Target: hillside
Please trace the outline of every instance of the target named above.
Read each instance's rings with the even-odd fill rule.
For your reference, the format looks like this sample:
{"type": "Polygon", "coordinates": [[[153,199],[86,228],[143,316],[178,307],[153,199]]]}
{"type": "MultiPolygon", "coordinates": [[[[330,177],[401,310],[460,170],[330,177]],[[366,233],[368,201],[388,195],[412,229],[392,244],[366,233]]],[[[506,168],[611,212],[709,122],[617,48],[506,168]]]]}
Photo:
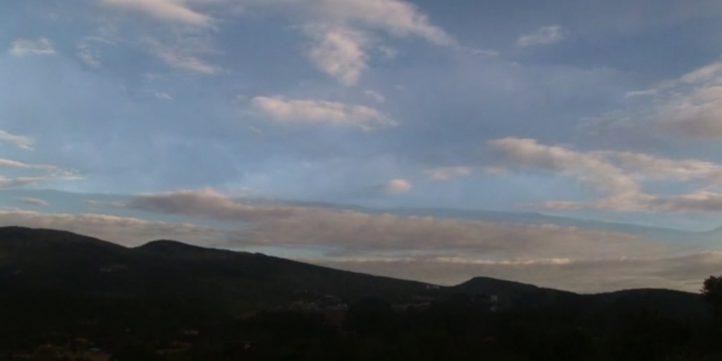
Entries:
{"type": "MultiPolygon", "coordinates": [[[[0,349],[0,360],[26,355],[30,359],[43,359],[37,353],[67,354],[68,349],[105,349],[118,360],[165,360],[224,359],[226,354],[249,359],[379,359],[379,354],[397,350],[398,355],[387,359],[452,359],[492,355],[511,360],[543,360],[545,352],[559,360],[579,360],[579,352],[600,354],[634,339],[617,339],[618,332],[646,332],[638,348],[659,347],[659,341],[679,352],[696,338],[694,328],[709,328],[710,312],[699,295],[665,290],[631,290],[595,295],[583,295],[490,278],[478,277],[452,288],[336,270],[258,254],[203,248],[167,240],[154,241],[137,248],[127,248],[85,236],[59,231],[9,227],[0,229],[0,349]],[[569,337],[580,338],[579,350],[561,352],[569,337]],[[436,358],[434,353],[455,351],[454,357],[436,358]],[[172,358],[158,350],[174,350],[172,358]],[[680,331],[689,339],[673,338],[680,331]],[[284,347],[278,347],[279,340],[288,340],[284,347]],[[52,344],[51,351],[41,349],[52,344]],[[415,354],[426,347],[428,352],[415,354]]],[[[617,353],[614,359],[625,360],[617,353]]]]}

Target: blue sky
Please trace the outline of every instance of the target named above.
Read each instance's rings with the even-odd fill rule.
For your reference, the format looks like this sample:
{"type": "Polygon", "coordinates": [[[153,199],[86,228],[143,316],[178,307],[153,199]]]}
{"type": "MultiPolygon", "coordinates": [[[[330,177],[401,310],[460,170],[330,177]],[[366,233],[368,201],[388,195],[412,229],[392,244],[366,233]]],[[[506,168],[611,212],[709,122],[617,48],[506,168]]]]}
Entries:
{"type": "MultiPolygon", "coordinates": [[[[626,257],[670,265],[681,257],[717,257],[715,243],[707,243],[703,249],[656,249],[659,241],[621,242],[629,234],[568,234],[577,243],[549,245],[547,238],[530,250],[488,247],[487,235],[500,229],[467,229],[467,223],[445,224],[440,219],[374,218],[364,211],[339,218],[325,214],[333,204],[390,209],[444,208],[538,213],[700,231],[719,227],[722,210],[722,4],[718,1],[557,1],[305,0],[109,0],[29,1],[0,3],[0,184],[4,206],[2,223],[61,226],[131,244],[166,235],[223,247],[257,247],[344,267],[390,274],[383,265],[409,264],[401,276],[428,280],[419,257],[463,264],[464,270],[438,281],[451,282],[479,272],[498,272],[483,267],[501,266],[498,275],[527,280],[507,267],[546,265],[555,269],[569,262],[599,262],[626,257]],[[379,227],[371,235],[392,234],[394,247],[372,242],[362,246],[310,239],[342,238],[358,227],[379,227]],[[289,244],[270,231],[292,226],[304,221],[318,226],[302,244],[289,244]],[[110,232],[105,223],[165,226],[138,233],[136,240],[110,232]],[[437,236],[419,250],[409,245],[417,227],[437,236]],[[189,227],[188,233],[168,233],[178,221],[189,227]],[[602,238],[615,245],[607,255],[599,243],[602,238]],[[323,209],[291,202],[324,202],[323,209]]],[[[560,283],[564,277],[551,272],[549,277],[530,281],[585,290],[588,285],[560,283]]],[[[669,285],[669,274],[651,280],[638,275],[633,283],[669,285]]],[[[597,232],[583,227],[568,232],[597,232]]]]}

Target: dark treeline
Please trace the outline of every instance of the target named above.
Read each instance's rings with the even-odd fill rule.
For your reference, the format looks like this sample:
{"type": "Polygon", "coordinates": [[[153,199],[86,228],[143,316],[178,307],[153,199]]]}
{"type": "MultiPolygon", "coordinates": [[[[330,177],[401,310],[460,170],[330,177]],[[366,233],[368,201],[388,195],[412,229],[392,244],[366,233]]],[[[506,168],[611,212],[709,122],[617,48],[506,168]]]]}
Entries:
{"type": "Polygon", "coordinates": [[[22,304],[9,304],[5,296],[0,307],[15,310],[15,317],[4,312],[0,330],[0,358],[11,360],[361,360],[531,360],[537,361],[623,360],[722,360],[719,318],[666,313],[661,308],[646,306],[642,303],[629,307],[619,307],[614,301],[604,305],[572,303],[534,308],[497,310],[488,297],[464,293],[444,295],[428,304],[397,305],[382,299],[360,299],[346,308],[304,309],[294,306],[254,312],[234,318],[221,317],[196,304],[171,302],[163,299],[99,301],[60,294],[28,294],[22,304]]]}

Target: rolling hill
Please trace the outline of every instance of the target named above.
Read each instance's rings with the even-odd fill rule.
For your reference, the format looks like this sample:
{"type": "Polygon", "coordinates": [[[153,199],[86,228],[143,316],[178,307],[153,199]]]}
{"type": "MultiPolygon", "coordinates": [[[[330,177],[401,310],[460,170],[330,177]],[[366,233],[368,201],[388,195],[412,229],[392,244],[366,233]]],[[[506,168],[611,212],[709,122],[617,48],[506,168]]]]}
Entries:
{"type": "MultiPolygon", "coordinates": [[[[220,352],[244,353],[237,344],[238,336],[264,350],[257,359],[282,359],[269,356],[283,350],[273,346],[274,340],[283,336],[308,346],[309,339],[339,342],[340,350],[364,348],[353,340],[380,337],[416,344],[425,336],[445,340],[444,348],[461,347],[469,355],[476,354],[475,337],[491,340],[511,340],[524,335],[522,351],[537,342],[562,342],[564,337],[584,337],[588,349],[612,347],[599,340],[613,340],[618,330],[661,325],[676,333],[678,329],[689,331],[692,325],[707,325],[712,316],[700,295],[666,290],[628,290],[604,294],[584,295],[484,277],[478,277],[456,286],[446,287],[331,269],[259,254],[202,248],[168,240],[155,241],[136,248],[128,248],[93,238],[62,231],[6,227],[0,229],[0,358],[7,359],[21,350],[37,350],[39,344],[68,345],[78,339],[92,339],[93,345],[104,345],[118,360],[177,359],[157,356],[159,351],[181,341],[185,359],[205,359],[220,352]],[[541,324],[563,332],[542,337],[541,324]],[[395,339],[398,332],[416,335],[410,339],[395,339]]],[[[515,355],[514,345],[494,343],[488,351],[496,355],[515,355]]],[[[308,355],[318,355],[330,350],[316,349],[308,355]]],[[[381,348],[392,347],[379,340],[381,348]]]]}

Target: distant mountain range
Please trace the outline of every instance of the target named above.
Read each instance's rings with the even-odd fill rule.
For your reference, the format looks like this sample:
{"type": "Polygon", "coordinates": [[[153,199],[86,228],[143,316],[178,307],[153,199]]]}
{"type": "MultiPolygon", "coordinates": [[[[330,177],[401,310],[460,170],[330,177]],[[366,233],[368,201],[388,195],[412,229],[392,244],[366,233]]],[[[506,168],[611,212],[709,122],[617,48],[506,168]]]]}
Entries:
{"type": "MultiPolygon", "coordinates": [[[[279,348],[275,339],[289,336],[293,341],[331,338],[329,342],[341,342],[338,351],[358,353],[367,347],[353,341],[369,332],[387,332],[392,326],[409,334],[430,333],[449,342],[442,347],[477,352],[473,337],[466,339],[469,345],[459,346],[457,332],[493,340],[519,337],[513,327],[536,328],[538,322],[582,334],[590,340],[612,337],[631,315],[643,315],[639,322],[661,322],[678,327],[687,323],[702,324],[711,318],[708,306],[698,294],[666,290],[628,290],[603,294],[583,295],[479,276],[457,286],[447,287],[331,269],[259,254],[203,248],[168,240],[155,241],[136,248],[128,248],[93,238],[62,231],[4,226],[0,233],[0,359],[62,359],[61,355],[110,360],[111,354],[119,360],[161,360],[228,359],[218,355],[247,355],[252,346],[262,349],[255,359],[285,359],[269,356],[282,351],[297,355],[298,349],[279,348]],[[89,357],[98,344],[109,350],[102,359],[89,357]],[[186,355],[182,358],[159,356],[169,350],[186,355]],[[42,358],[49,351],[60,358],[42,358]],[[496,325],[489,329],[478,327],[484,325],[496,325]],[[240,347],[239,334],[245,335],[240,347]]],[[[493,355],[508,355],[534,346],[525,344],[512,352],[516,346],[493,346],[493,355]]],[[[377,344],[385,349],[395,343],[377,344]]]]}
{"type": "Polygon", "coordinates": [[[299,295],[332,295],[348,301],[371,297],[377,297],[400,302],[419,296],[436,297],[461,292],[498,296],[511,306],[526,306],[538,303],[577,300],[604,300],[608,302],[633,295],[648,298],[652,295],[676,298],[694,305],[698,303],[699,295],[667,290],[630,290],[604,294],[584,295],[484,277],[478,277],[456,286],[447,287],[332,269],[260,254],[198,247],[170,240],[153,241],[137,248],[128,248],[93,238],[62,231],[3,226],[0,230],[0,284],[7,289],[72,292],[101,297],[127,296],[142,297],[148,292],[199,298],[209,302],[221,304],[230,311],[240,312],[244,310],[285,305],[299,295]]]}

